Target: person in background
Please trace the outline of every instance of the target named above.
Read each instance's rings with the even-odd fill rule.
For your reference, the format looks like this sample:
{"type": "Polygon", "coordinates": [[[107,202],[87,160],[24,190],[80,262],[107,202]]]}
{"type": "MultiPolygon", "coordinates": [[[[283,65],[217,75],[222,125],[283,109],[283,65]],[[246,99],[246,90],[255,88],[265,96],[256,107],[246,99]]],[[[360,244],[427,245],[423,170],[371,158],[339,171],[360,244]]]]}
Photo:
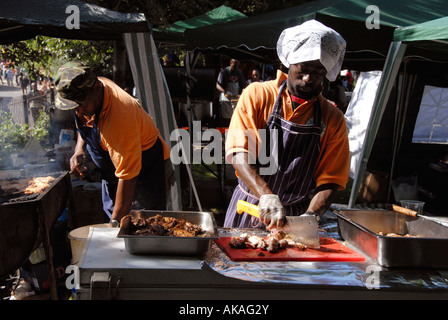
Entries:
{"type": "Polygon", "coordinates": [[[2,84],[4,84],[3,77],[4,79],[6,75],[5,71],[6,67],[5,63],[1,62],[0,64],[1,70],[0,70],[1,72],[0,77],[2,84]]]}
{"type": "Polygon", "coordinates": [[[6,75],[7,85],[11,87],[13,86],[14,75],[14,71],[11,68],[7,67],[5,73],[6,71],[6,75]]]}
{"type": "Polygon", "coordinates": [[[344,189],[349,178],[349,146],[346,126],[343,113],[322,96],[324,77],[333,82],[340,71],[347,43],[337,32],[313,19],[298,26],[286,29],[280,35],[277,45],[277,53],[282,63],[288,70],[287,74],[279,70],[275,80],[252,84],[243,91],[231,120],[226,140],[226,160],[233,165],[238,177],[238,184],[234,192],[225,217],[224,227],[252,228],[257,227],[280,227],[284,224],[285,216],[305,214],[315,216],[317,220],[328,209],[337,190],[344,189]],[[245,213],[237,214],[236,209],[237,200],[244,200],[259,206],[260,220],[245,213]],[[259,152],[268,142],[272,145],[265,152],[271,156],[271,161],[265,167],[274,163],[274,170],[265,171],[259,156],[259,152]],[[264,129],[274,138],[264,141],[258,129],[264,129]]]}
{"type": "Polygon", "coordinates": [[[238,98],[244,88],[246,83],[244,76],[242,72],[239,68],[240,62],[235,59],[231,59],[229,66],[222,69],[219,74],[217,79],[216,88],[220,94],[219,99],[221,107],[221,115],[223,119],[230,119],[233,112],[233,108],[231,100],[238,98]]]}
{"type": "Polygon", "coordinates": [[[354,81],[353,76],[350,70],[347,70],[346,76],[347,86],[347,90],[351,92],[352,90],[353,92],[353,83],[354,81]]]}
{"type": "Polygon", "coordinates": [[[19,82],[20,73],[20,69],[18,65],[16,65],[15,68],[14,72],[15,76],[16,84],[18,86],[22,85],[19,82]]]}
{"type": "Polygon", "coordinates": [[[40,94],[45,94],[46,91],[50,89],[49,84],[50,84],[49,80],[45,79],[43,80],[42,81],[42,85],[40,89],[39,90],[40,94]]]}
{"type": "Polygon", "coordinates": [[[271,65],[266,65],[264,79],[264,81],[274,80],[276,75],[276,71],[275,71],[273,66],[271,65]]]}
{"type": "Polygon", "coordinates": [[[71,171],[83,179],[87,153],[100,170],[102,178],[102,193],[103,209],[115,226],[131,209],[166,210],[166,196],[168,189],[174,182],[174,173],[170,159],[170,149],[162,138],[153,120],[137,101],[112,81],[103,77],[99,77],[87,66],[81,62],[73,61],[60,66],[54,81],[57,92],[55,103],[57,108],[64,110],[73,110],[78,134],[75,152],[70,161],[71,171]]]}
{"type": "Polygon", "coordinates": [[[342,77],[339,75],[335,81],[330,83],[328,92],[327,93],[326,98],[331,101],[334,102],[336,107],[338,108],[345,114],[346,111],[348,106],[345,87],[343,85],[342,81],[342,77]]]}
{"type": "Polygon", "coordinates": [[[20,82],[21,83],[22,93],[24,95],[28,94],[27,93],[27,89],[29,82],[29,80],[26,74],[24,75],[22,71],[20,75],[21,79],[20,82]]]}
{"type": "Polygon", "coordinates": [[[251,71],[250,77],[247,81],[247,85],[248,85],[254,82],[263,82],[263,80],[261,80],[261,74],[259,69],[255,68],[251,71]]]}
{"type": "Polygon", "coordinates": [[[162,58],[164,68],[165,67],[177,67],[180,65],[180,61],[177,55],[171,52],[167,54],[162,58]]]}

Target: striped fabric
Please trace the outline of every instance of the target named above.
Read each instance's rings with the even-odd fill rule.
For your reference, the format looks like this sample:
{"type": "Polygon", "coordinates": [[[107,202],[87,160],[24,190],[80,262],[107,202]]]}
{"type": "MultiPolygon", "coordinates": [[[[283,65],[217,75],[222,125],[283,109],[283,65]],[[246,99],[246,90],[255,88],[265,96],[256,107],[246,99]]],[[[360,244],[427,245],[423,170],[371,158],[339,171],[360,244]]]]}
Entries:
{"type": "MultiPolygon", "coordinates": [[[[171,134],[177,127],[168,86],[163,72],[153,38],[150,33],[126,33],[123,35],[137,93],[140,102],[154,120],[161,133],[164,140],[172,147],[170,139],[171,134]]],[[[180,181],[180,171],[178,166],[174,166],[176,178],[176,183],[171,189],[171,193],[167,200],[167,209],[176,211],[182,209],[182,205],[180,181]]],[[[189,171],[190,181],[193,186],[192,173],[189,171]]],[[[202,210],[198,197],[196,198],[200,210],[202,210]]],[[[187,170],[191,169],[188,165],[187,170]]]]}

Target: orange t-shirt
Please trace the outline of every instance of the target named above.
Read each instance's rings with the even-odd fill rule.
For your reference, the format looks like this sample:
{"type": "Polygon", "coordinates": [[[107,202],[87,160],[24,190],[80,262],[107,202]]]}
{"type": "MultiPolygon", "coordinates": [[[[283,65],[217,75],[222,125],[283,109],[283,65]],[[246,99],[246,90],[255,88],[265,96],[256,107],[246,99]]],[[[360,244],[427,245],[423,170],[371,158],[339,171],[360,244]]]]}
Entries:
{"type": "MultiPolygon", "coordinates": [[[[321,149],[314,177],[317,187],[324,184],[333,183],[338,185],[340,189],[344,189],[348,180],[350,160],[347,130],[343,113],[327,100],[320,95],[302,104],[293,111],[290,94],[285,90],[282,94],[282,117],[291,122],[299,124],[306,124],[314,114],[313,102],[319,98],[322,111],[322,131],[320,140],[321,149]]],[[[278,71],[276,79],[262,83],[258,82],[250,84],[243,92],[234,111],[226,139],[226,160],[230,163],[233,154],[237,152],[248,152],[255,160],[260,149],[261,138],[258,129],[264,129],[271,114],[282,82],[287,79],[287,74],[278,71]],[[255,143],[256,148],[252,147],[255,143]]]]}
{"type": "MultiPolygon", "coordinates": [[[[99,121],[98,126],[100,131],[101,143],[104,150],[108,151],[116,170],[115,174],[119,179],[128,180],[134,178],[140,173],[141,165],[142,151],[147,150],[153,146],[158,138],[162,141],[164,153],[164,159],[168,159],[170,155],[170,149],[161,136],[159,131],[150,115],[141,106],[138,101],[128,94],[116,84],[107,78],[99,77],[104,86],[104,99],[99,121]]],[[[89,126],[93,126],[94,117],[87,119],[80,119],[89,126]]]]}

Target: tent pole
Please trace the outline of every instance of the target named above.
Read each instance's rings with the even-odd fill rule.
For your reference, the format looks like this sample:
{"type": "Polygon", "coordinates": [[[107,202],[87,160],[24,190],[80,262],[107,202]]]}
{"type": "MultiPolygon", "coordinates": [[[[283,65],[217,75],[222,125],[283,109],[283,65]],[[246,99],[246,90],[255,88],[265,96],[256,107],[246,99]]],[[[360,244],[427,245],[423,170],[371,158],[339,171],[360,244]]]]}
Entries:
{"type": "Polygon", "coordinates": [[[358,171],[353,182],[348,207],[353,209],[358,192],[366,170],[367,164],[379,126],[381,122],[381,118],[386,107],[394,82],[399,70],[404,53],[406,49],[406,45],[401,43],[401,41],[391,43],[385,64],[383,70],[378,90],[376,96],[363,144],[358,171]]]}
{"type": "MultiPolygon", "coordinates": [[[[176,129],[176,122],[169,89],[163,72],[151,33],[123,33],[128,54],[128,57],[139,99],[142,106],[153,118],[165,142],[169,144],[171,140],[172,133],[177,134],[174,141],[179,141],[179,135],[176,129]]],[[[167,199],[167,208],[177,211],[182,209],[182,200],[180,182],[180,170],[178,166],[174,166],[176,181],[170,191],[169,197],[167,199]]],[[[182,149],[182,153],[185,162],[186,153],[182,149]]]]}
{"type": "MultiPolygon", "coordinates": [[[[188,124],[188,128],[190,139],[190,160],[193,155],[193,111],[190,96],[191,96],[192,82],[196,80],[192,76],[192,70],[194,69],[197,59],[199,55],[194,53],[188,50],[185,57],[186,79],[187,103],[188,124]]],[[[197,191],[194,182],[192,174],[192,167],[191,163],[186,163],[186,167],[190,178],[190,188],[189,192],[190,208],[193,206],[192,201],[193,192],[194,193],[199,210],[199,211],[203,211],[197,191]]]]}
{"type": "Polygon", "coordinates": [[[405,65],[403,75],[397,77],[397,101],[396,106],[394,126],[393,139],[393,143],[392,156],[391,167],[389,173],[389,181],[388,185],[389,185],[387,196],[387,203],[391,202],[390,201],[390,190],[395,162],[395,153],[397,149],[397,142],[399,134],[398,133],[398,129],[400,126],[401,109],[403,98],[404,93],[403,92],[405,88],[405,79],[406,67],[405,65]]]}
{"type": "Polygon", "coordinates": [[[398,102],[397,107],[396,118],[397,116],[396,127],[394,133],[394,145],[392,157],[392,161],[390,171],[389,183],[388,196],[388,201],[390,197],[390,188],[395,168],[396,159],[400,149],[401,145],[401,141],[406,121],[406,116],[408,108],[410,96],[415,84],[416,76],[412,76],[407,73],[408,60],[404,58],[403,62],[404,66],[403,71],[403,77],[401,85],[401,95],[399,103],[398,102]]]}

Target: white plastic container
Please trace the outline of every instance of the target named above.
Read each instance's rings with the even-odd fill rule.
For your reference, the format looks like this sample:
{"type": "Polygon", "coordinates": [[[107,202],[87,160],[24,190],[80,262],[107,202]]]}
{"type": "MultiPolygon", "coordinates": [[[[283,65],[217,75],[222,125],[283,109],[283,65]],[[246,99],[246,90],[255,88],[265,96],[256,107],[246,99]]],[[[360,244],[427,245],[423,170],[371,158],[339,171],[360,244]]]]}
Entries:
{"type": "Polygon", "coordinates": [[[73,230],[68,234],[68,238],[70,241],[72,256],[71,264],[76,265],[79,261],[81,257],[82,253],[90,231],[90,227],[101,228],[110,228],[113,226],[109,223],[102,224],[88,225],[73,230]]]}

